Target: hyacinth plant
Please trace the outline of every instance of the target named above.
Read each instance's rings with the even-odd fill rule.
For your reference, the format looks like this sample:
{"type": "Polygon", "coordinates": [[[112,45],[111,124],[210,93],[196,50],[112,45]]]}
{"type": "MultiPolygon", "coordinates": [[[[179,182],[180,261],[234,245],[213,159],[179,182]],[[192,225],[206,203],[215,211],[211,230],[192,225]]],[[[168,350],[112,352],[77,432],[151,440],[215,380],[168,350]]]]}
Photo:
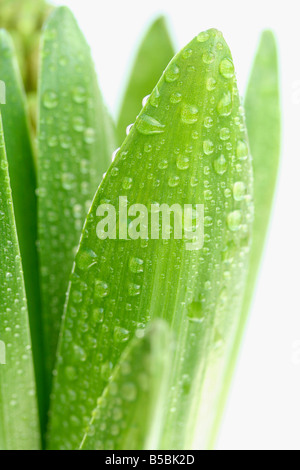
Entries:
{"type": "MultiPolygon", "coordinates": [[[[118,119],[115,124],[103,103],[89,48],[71,12],[63,6],[51,12],[41,33],[38,60],[37,129],[29,132],[29,114],[25,88],[30,91],[30,57],[23,53],[21,62],[25,86],[20,73],[15,46],[8,31],[0,31],[0,77],[2,89],[0,147],[0,449],[88,449],[92,450],[159,449],[204,449],[213,448],[250,306],[268,227],[278,167],[280,143],[280,115],[277,52],[273,34],[266,30],[262,35],[243,106],[238,90],[231,53],[221,33],[213,29],[199,34],[176,55],[164,18],[158,18],[150,27],[138,51],[124,95],[118,119]],[[169,229],[169,236],[161,239],[154,223],[169,229]],[[186,217],[177,209],[188,206],[191,225],[186,225],[186,217]],[[171,208],[167,222],[162,216],[163,205],[171,208]],[[180,231],[175,223],[184,218],[180,231]],[[36,131],[36,146],[31,140],[36,131]]],[[[0,2],[2,25],[17,37],[23,51],[40,36],[40,23],[50,8],[39,1],[37,20],[24,34],[21,10],[17,19],[4,22],[2,12],[16,12],[16,2],[0,2]]]]}

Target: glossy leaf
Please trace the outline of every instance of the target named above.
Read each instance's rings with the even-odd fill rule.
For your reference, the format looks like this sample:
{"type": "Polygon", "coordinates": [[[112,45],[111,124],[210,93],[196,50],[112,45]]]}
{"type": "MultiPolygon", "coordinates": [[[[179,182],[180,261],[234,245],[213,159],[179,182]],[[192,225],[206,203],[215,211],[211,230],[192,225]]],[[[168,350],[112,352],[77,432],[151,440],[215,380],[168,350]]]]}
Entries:
{"type": "Polygon", "coordinates": [[[0,449],[7,450],[38,449],[40,445],[38,416],[33,366],[32,359],[27,306],[20,254],[17,237],[9,178],[8,165],[5,151],[2,121],[0,117],[0,449]]]}
{"type": "Polygon", "coordinates": [[[38,174],[38,212],[40,256],[47,367],[50,376],[53,365],[69,277],[83,224],[94,194],[102,177],[108,167],[114,147],[112,123],[103,104],[99,90],[89,48],[71,12],[67,8],[63,7],[54,11],[46,25],[43,38],[42,57],[39,91],[38,174]]]}
{"type": "Polygon", "coordinates": [[[161,446],[168,449],[206,446],[210,428],[214,420],[216,402],[224,379],[223,375],[235,336],[245,284],[251,230],[252,196],[252,174],[245,129],[230,51],[221,34],[214,29],[200,34],[172,60],[135,123],[98,190],[86,222],[71,279],[55,374],[49,440],[49,447],[78,448],[78,436],[86,425],[99,397],[107,386],[114,369],[130,338],[155,318],[165,319],[172,328],[177,344],[172,364],[168,407],[161,446]],[[164,226],[171,229],[170,239],[150,236],[161,204],[176,204],[192,217],[193,224],[184,224],[183,231],[177,229],[173,219],[164,226]],[[110,204],[117,212],[117,239],[112,239],[114,228],[112,223],[110,238],[105,233],[108,228],[103,217],[111,207],[102,204],[110,204]],[[140,216],[138,221],[133,204],[143,204],[155,219],[140,216]],[[200,205],[204,203],[204,221],[200,205]],[[124,214],[128,209],[127,222],[124,214]]]}
{"type": "Polygon", "coordinates": [[[12,192],[18,237],[23,267],[29,314],[32,342],[39,396],[41,418],[45,416],[44,391],[44,376],[41,311],[37,247],[36,249],[37,235],[37,224],[36,181],[33,156],[26,115],[25,96],[12,42],[6,31],[0,30],[0,60],[1,80],[5,83],[6,99],[6,104],[2,106],[2,115],[12,192]]]}
{"type": "Polygon", "coordinates": [[[111,380],[103,394],[99,399],[81,446],[82,450],[136,450],[155,449],[159,445],[162,429],[167,391],[172,350],[172,339],[167,323],[157,320],[142,338],[133,338],[122,355],[119,363],[114,370],[111,380]]]}
{"type": "Polygon", "coordinates": [[[123,98],[118,120],[117,128],[119,145],[121,145],[126,136],[126,130],[127,126],[134,122],[141,110],[143,97],[151,93],[156,84],[167,65],[174,55],[175,51],[172,43],[164,17],[159,17],[152,23],[143,40],[139,48],[133,65],[128,83],[123,98]]]}
{"type": "MultiPolygon", "coordinates": [[[[253,158],[254,184],[254,196],[255,214],[253,228],[253,240],[250,255],[250,261],[245,294],[239,328],[227,377],[223,399],[220,403],[219,421],[221,417],[238,354],[253,296],[257,277],[264,248],[269,224],[276,185],[280,157],[281,137],[281,125],[279,79],[277,49],[274,34],[270,31],[265,31],[262,35],[248,86],[245,102],[246,121],[251,151],[253,158]]],[[[218,428],[217,423],[212,441],[214,442],[218,428]]]]}

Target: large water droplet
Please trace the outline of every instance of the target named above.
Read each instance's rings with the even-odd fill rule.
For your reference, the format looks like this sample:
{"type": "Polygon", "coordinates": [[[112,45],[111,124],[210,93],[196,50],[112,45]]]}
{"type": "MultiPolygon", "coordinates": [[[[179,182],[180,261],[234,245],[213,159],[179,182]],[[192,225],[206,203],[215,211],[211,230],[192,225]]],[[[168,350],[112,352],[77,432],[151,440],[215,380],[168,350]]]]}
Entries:
{"type": "Polygon", "coordinates": [[[241,211],[237,210],[228,214],[227,219],[227,223],[229,230],[233,231],[237,231],[239,230],[241,225],[242,217],[241,211]]]}
{"type": "Polygon", "coordinates": [[[201,32],[197,37],[197,41],[201,43],[208,41],[208,40],[210,37],[210,33],[207,31],[203,32],[201,32]]]}
{"type": "Polygon", "coordinates": [[[203,307],[201,302],[192,302],[188,307],[188,312],[187,316],[190,321],[202,323],[204,320],[204,316],[203,307]]]}
{"type": "Polygon", "coordinates": [[[244,183],[242,182],[236,182],[233,187],[233,194],[234,198],[236,201],[240,201],[244,199],[246,192],[246,187],[244,183]]]}
{"type": "Polygon", "coordinates": [[[154,118],[148,115],[143,114],[139,119],[137,123],[137,129],[140,133],[144,135],[159,134],[164,132],[165,126],[158,121],[154,118]]]}

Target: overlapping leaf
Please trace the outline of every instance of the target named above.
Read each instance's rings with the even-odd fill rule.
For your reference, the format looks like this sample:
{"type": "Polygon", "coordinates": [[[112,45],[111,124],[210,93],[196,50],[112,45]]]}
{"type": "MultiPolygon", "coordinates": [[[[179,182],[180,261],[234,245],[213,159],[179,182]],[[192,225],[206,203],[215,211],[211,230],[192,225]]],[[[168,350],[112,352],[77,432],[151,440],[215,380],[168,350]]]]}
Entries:
{"type": "Polygon", "coordinates": [[[102,102],[92,61],[89,48],[71,12],[63,6],[55,11],[46,25],[43,38],[41,71],[39,93],[38,188],[39,203],[38,207],[39,237],[44,322],[45,326],[46,357],[49,376],[52,369],[67,287],[75,252],[78,245],[83,223],[95,192],[101,179],[109,164],[112,152],[114,148],[112,123],[102,102]]]}
{"type": "Polygon", "coordinates": [[[129,343],[113,373],[111,380],[103,394],[99,399],[91,420],[81,445],[81,449],[94,450],[141,450],[157,448],[161,439],[168,386],[169,373],[171,362],[171,356],[173,352],[172,337],[168,327],[165,322],[157,320],[142,338],[135,338],[129,343]]]}
{"type": "Polygon", "coordinates": [[[141,109],[141,104],[144,97],[151,93],[156,84],[167,65],[174,55],[175,51],[168,31],[164,17],[159,17],[153,23],[146,34],[141,44],[136,57],[122,103],[117,128],[119,145],[121,145],[126,136],[125,132],[128,125],[134,122],[141,109]]]}
{"type": "Polygon", "coordinates": [[[11,449],[21,450],[26,449],[37,449],[40,445],[39,424],[36,399],[36,394],[32,359],[27,306],[20,254],[16,231],[9,177],[2,125],[2,121],[0,118],[0,448],[4,450],[11,449]]]}
{"type": "MultiPolygon", "coordinates": [[[[245,281],[251,230],[252,194],[252,174],[245,129],[230,52],[220,32],[213,30],[200,34],[172,60],[142,111],[98,190],[85,225],[71,280],[55,375],[49,439],[49,447],[78,448],[78,437],[87,424],[99,397],[105,389],[127,343],[137,330],[142,330],[154,318],[164,318],[171,326],[177,341],[177,349],[173,359],[167,415],[161,444],[162,448],[191,448],[199,416],[201,426],[197,436],[197,446],[205,446],[210,427],[214,420],[215,407],[237,328],[245,281]],[[138,221],[133,205],[138,203],[157,213],[161,204],[188,206],[189,212],[196,221],[196,227],[202,227],[197,205],[204,204],[204,245],[201,249],[201,233],[197,232],[199,245],[194,244],[190,226],[185,226],[182,239],[151,239],[151,221],[141,215],[138,221]],[[108,238],[103,223],[103,203],[116,208],[118,225],[125,209],[129,211],[126,222],[120,224],[117,239],[108,238]],[[141,231],[140,238],[123,240],[120,233],[128,226],[128,232],[141,231]]],[[[172,218],[171,231],[175,229],[172,218]]]]}

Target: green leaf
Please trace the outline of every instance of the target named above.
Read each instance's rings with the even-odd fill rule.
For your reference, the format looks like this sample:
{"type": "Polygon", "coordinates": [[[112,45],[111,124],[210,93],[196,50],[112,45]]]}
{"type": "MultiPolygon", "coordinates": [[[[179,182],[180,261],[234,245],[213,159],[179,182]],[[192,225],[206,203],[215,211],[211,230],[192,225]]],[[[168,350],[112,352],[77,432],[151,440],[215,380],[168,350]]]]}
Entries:
{"type": "Polygon", "coordinates": [[[228,372],[222,399],[220,405],[217,424],[212,439],[212,444],[215,440],[218,426],[225,403],[243,335],[255,288],[258,273],[266,239],[271,213],[277,178],[280,157],[281,137],[281,122],[278,60],[276,43],[273,33],[266,30],[262,35],[249,82],[245,101],[246,121],[253,161],[254,183],[254,198],[255,214],[253,228],[253,238],[251,250],[248,276],[239,327],[228,372]]]}
{"type": "Polygon", "coordinates": [[[98,185],[111,160],[111,155],[114,147],[112,123],[103,104],[99,89],[89,48],[71,12],[66,7],[56,9],[45,26],[42,48],[42,58],[39,91],[38,171],[38,213],[40,257],[47,368],[50,376],[52,370],[63,309],[70,274],[83,223],[98,185]]]}
{"type": "Polygon", "coordinates": [[[128,340],[155,318],[165,319],[172,328],[178,347],[173,357],[167,414],[161,447],[166,449],[206,446],[210,427],[214,420],[216,402],[224,379],[223,375],[235,336],[245,284],[251,230],[252,196],[252,172],[243,118],[230,51],[221,33],[211,30],[199,35],[172,60],[135,123],[98,190],[86,222],[71,279],[55,374],[49,440],[49,447],[79,448],[78,440],[124,349],[128,340]],[[161,204],[179,205],[194,222],[192,227],[185,223],[183,233],[178,228],[180,216],[165,225],[165,231],[171,225],[170,239],[155,238],[155,218],[161,204]],[[109,204],[117,211],[117,240],[105,235],[108,228],[114,231],[113,223],[105,227],[105,210],[113,216],[113,210],[109,204]],[[138,203],[145,206],[142,212],[152,209],[153,222],[141,216],[137,221],[133,205],[138,203]],[[193,442],[199,416],[200,422],[196,443],[193,442]],[[204,203],[204,247],[203,242],[203,218],[200,205],[204,203]],[[142,234],[134,234],[134,228],[139,222],[142,234]],[[122,232],[131,231],[127,241],[122,238],[122,232]],[[123,215],[128,210],[127,223],[123,215]]]}
{"type": "Polygon", "coordinates": [[[157,320],[142,338],[133,338],[122,355],[118,364],[114,370],[111,380],[101,397],[99,398],[91,420],[81,445],[81,449],[94,450],[141,450],[157,448],[161,436],[170,366],[171,362],[172,339],[168,325],[164,322],[157,320]]]}
{"type": "Polygon", "coordinates": [[[41,312],[38,261],[36,245],[37,237],[37,227],[36,180],[32,150],[29,134],[25,103],[25,96],[18,66],[16,61],[14,48],[11,39],[5,31],[0,30],[0,60],[1,80],[5,83],[6,93],[6,104],[2,106],[2,115],[12,192],[18,237],[22,261],[27,298],[35,369],[37,381],[42,427],[44,427],[45,409],[44,395],[43,356],[41,312]]]}
{"type": "Polygon", "coordinates": [[[126,130],[127,126],[135,121],[136,117],[140,112],[143,98],[151,92],[155,86],[165,68],[174,55],[174,47],[172,43],[164,17],[158,17],[152,24],[146,34],[138,50],[125,93],[123,98],[118,120],[117,128],[119,145],[122,144],[126,136],[126,130]]]}
{"type": "Polygon", "coordinates": [[[0,118],[0,239],[1,248],[0,253],[0,400],[0,449],[9,450],[38,449],[40,445],[38,417],[33,366],[32,359],[27,306],[20,254],[17,237],[7,163],[1,117],[0,118]]]}

